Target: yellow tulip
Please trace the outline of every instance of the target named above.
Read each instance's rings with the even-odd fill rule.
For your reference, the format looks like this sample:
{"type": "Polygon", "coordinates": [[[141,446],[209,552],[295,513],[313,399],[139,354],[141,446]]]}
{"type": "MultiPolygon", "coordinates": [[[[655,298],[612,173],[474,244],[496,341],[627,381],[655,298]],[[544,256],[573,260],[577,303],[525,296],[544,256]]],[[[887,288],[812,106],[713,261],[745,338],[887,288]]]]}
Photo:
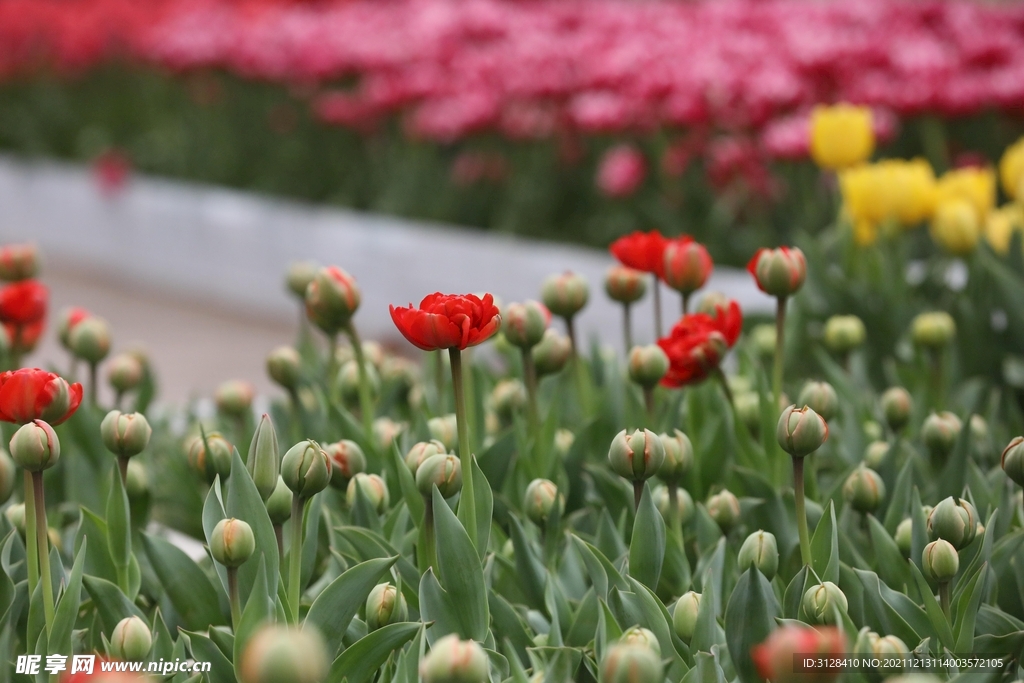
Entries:
{"type": "Polygon", "coordinates": [[[995,174],[991,168],[966,167],[949,171],[938,180],[938,203],[956,198],[965,200],[973,206],[977,214],[979,225],[993,208],[995,203],[995,174]]]}
{"type": "Polygon", "coordinates": [[[938,204],[931,224],[930,233],[934,241],[945,251],[954,255],[966,255],[974,250],[980,237],[980,222],[978,214],[969,200],[955,197],[942,200],[938,204]]]}
{"type": "Polygon", "coordinates": [[[861,235],[869,235],[866,224],[874,224],[876,232],[879,223],[894,222],[905,228],[912,228],[929,218],[933,212],[936,199],[936,182],[931,168],[926,161],[919,159],[909,161],[893,159],[880,161],[874,164],[861,164],[841,171],[839,175],[841,193],[845,209],[853,223],[861,225],[861,235]]]}
{"type": "Polygon", "coordinates": [[[915,159],[908,162],[903,162],[899,180],[901,201],[897,212],[901,224],[905,227],[914,227],[929,218],[933,214],[935,208],[937,189],[935,175],[929,163],[922,159],[915,159]]]}
{"type": "Polygon", "coordinates": [[[1022,199],[1021,192],[1024,188],[1021,186],[1024,179],[1024,137],[1023,137],[1006,149],[999,163],[1000,180],[1005,194],[1012,199],[1022,199]]]}
{"type": "Polygon", "coordinates": [[[1020,232],[1024,235],[1024,207],[1017,203],[1008,203],[990,213],[985,223],[985,238],[995,252],[1005,256],[1008,253],[1014,232],[1020,232]]]}
{"type": "Polygon", "coordinates": [[[813,159],[819,167],[835,170],[846,168],[867,160],[874,150],[874,136],[871,110],[866,107],[855,106],[847,104],[839,104],[831,106],[818,106],[812,111],[810,123],[810,152],[813,159]]]}

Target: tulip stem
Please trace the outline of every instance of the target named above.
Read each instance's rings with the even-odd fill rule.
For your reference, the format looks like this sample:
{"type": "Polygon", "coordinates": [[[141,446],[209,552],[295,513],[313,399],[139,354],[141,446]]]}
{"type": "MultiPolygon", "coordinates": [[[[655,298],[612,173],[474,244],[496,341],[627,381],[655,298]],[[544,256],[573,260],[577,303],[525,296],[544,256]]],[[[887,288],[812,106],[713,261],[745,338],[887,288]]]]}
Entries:
{"type": "Polygon", "coordinates": [[[774,354],[774,359],[772,379],[772,386],[774,402],[774,409],[778,411],[782,392],[784,345],[784,337],[787,297],[781,295],[777,300],[776,329],[776,342],[774,354]]]}
{"type": "Polygon", "coordinates": [[[731,408],[732,408],[735,415],[735,406],[733,394],[728,384],[727,378],[720,367],[716,367],[715,372],[716,377],[718,380],[724,395],[731,408]]]}
{"type": "Polygon", "coordinates": [[[89,396],[91,405],[95,408],[98,404],[98,383],[97,374],[98,364],[95,362],[90,362],[89,365],[90,377],[89,396]]]}
{"type": "Polygon", "coordinates": [[[684,547],[684,543],[682,527],[681,511],[679,503],[678,488],[677,482],[673,481],[667,483],[670,513],[672,515],[671,524],[672,530],[678,541],[680,549],[684,547]]]}
{"type": "Polygon", "coordinates": [[[433,353],[434,359],[434,377],[437,403],[436,410],[436,415],[441,415],[445,414],[444,403],[444,396],[443,392],[444,384],[443,361],[442,351],[438,350],[433,353]]]}
{"type": "Polygon", "coordinates": [[[948,622],[952,625],[950,606],[950,585],[948,581],[941,581],[938,586],[940,602],[941,608],[948,622]]]}
{"type": "Polygon", "coordinates": [[[30,472],[24,471],[24,492],[26,544],[29,595],[33,594],[39,579],[39,570],[38,547],[36,541],[36,525],[35,500],[33,489],[33,478],[30,472]]]}
{"type": "Polygon", "coordinates": [[[803,458],[793,457],[794,498],[798,529],[802,563],[807,566],[811,566],[811,553],[807,518],[805,508],[804,477],[804,467],[803,458]]]}
{"type": "Polygon", "coordinates": [[[655,326],[655,338],[658,339],[662,338],[662,325],[661,308],[660,285],[659,279],[657,273],[652,273],[653,287],[654,320],[655,326]]]}
{"type": "Polygon", "coordinates": [[[48,526],[46,516],[42,471],[31,473],[33,489],[35,512],[36,541],[38,550],[40,579],[42,585],[44,614],[47,631],[49,633],[54,620],[54,599],[52,581],[50,570],[48,539],[48,526]]]}
{"type": "Polygon", "coordinates": [[[364,353],[360,338],[353,323],[350,321],[346,327],[346,331],[352,345],[358,371],[360,409],[365,435],[368,441],[372,435],[373,419],[374,415],[368,375],[366,369],[364,353]]]}
{"type": "Polygon", "coordinates": [[[283,535],[283,528],[281,524],[274,524],[273,526],[279,552],[279,564],[283,567],[285,560],[285,555],[283,535]]]}
{"type": "Polygon", "coordinates": [[[689,303],[691,295],[690,293],[682,293],[681,295],[682,307],[681,309],[683,317],[689,313],[689,303]]]}
{"type": "Polygon", "coordinates": [[[930,350],[928,353],[930,386],[929,397],[932,403],[931,407],[937,411],[941,410],[944,402],[943,361],[943,354],[941,350],[930,350]]]}
{"type": "Polygon", "coordinates": [[[535,365],[533,359],[531,350],[524,348],[522,351],[522,360],[524,377],[524,381],[527,391],[528,402],[527,407],[527,413],[529,430],[531,438],[537,438],[539,416],[538,418],[537,395],[537,381],[535,365]]]}
{"type": "Polygon", "coordinates": [[[649,421],[653,426],[655,418],[655,404],[654,387],[645,385],[643,388],[643,393],[646,412],[649,421]]]}
{"type": "Polygon", "coordinates": [[[237,576],[237,567],[227,567],[226,570],[233,632],[237,633],[241,617],[241,612],[239,590],[237,576]]]}
{"type": "Polygon", "coordinates": [[[633,483],[634,495],[635,511],[637,511],[639,507],[642,497],[645,485],[645,481],[641,480],[642,481],[634,481],[633,483]]]}
{"type": "Polygon", "coordinates": [[[571,349],[571,359],[572,367],[581,409],[585,412],[589,412],[589,403],[584,374],[585,370],[581,355],[578,351],[576,333],[573,316],[565,317],[567,333],[570,339],[571,349]]]}
{"type": "Polygon", "coordinates": [[[623,327],[624,333],[625,353],[627,357],[633,345],[631,327],[631,307],[630,303],[623,303],[623,327]]]}
{"type": "Polygon", "coordinates": [[[118,456],[118,465],[122,483],[127,488],[127,473],[129,458],[125,457],[118,456]]]}
{"type": "MultiPolygon", "coordinates": [[[[477,527],[473,473],[473,465],[466,406],[466,401],[463,382],[463,374],[461,350],[453,346],[449,351],[454,394],[458,436],[458,448],[463,480],[463,487],[459,504],[459,516],[474,546],[477,547],[477,527]]],[[[532,368],[532,356],[526,353],[530,358],[532,368]]]]}
{"type": "Polygon", "coordinates": [[[306,499],[295,493],[292,503],[291,525],[292,529],[290,548],[289,565],[288,599],[293,624],[297,624],[299,620],[301,592],[301,566],[303,517],[306,499]]]}
{"type": "Polygon", "coordinates": [[[567,316],[564,318],[567,332],[570,342],[572,353],[574,357],[578,354],[577,337],[574,322],[574,318],[571,316],[567,316]]]}

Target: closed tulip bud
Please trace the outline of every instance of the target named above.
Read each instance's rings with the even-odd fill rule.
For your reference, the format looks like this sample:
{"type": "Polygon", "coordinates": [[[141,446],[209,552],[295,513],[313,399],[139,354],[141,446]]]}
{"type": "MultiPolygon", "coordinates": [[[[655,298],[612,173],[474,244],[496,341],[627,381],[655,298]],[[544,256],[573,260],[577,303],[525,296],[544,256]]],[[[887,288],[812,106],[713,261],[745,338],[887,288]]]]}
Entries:
{"type": "Polygon", "coordinates": [[[809,407],[827,422],[832,420],[839,412],[839,400],[835,390],[832,385],[826,382],[810,381],[805,384],[798,397],[797,404],[809,407]]]}
{"type": "Polygon", "coordinates": [[[113,357],[107,365],[107,375],[108,381],[117,394],[122,394],[134,390],[142,382],[145,371],[143,364],[134,355],[127,353],[120,353],[113,357]]]}
{"type": "Polygon", "coordinates": [[[843,488],[843,496],[853,509],[861,513],[870,513],[876,510],[885,496],[885,486],[883,480],[874,470],[861,466],[852,472],[845,481],[843,488]]]}
{"type": "Polygon", "coordinates": [[[527,393],[524,383],[517,379],[508,379],[497,382],[490,395],[490,405],[498,416],[506,423],[510,422],[514,415],[522,411],[527,403],[527,393]]]}
{"type": "Polygon", "coordinates": [[[883,439],[884,433],[881,425],[877,421],[871,420],[867,420],[862,423],[862,429],[865,437],[870,441],[878,441],[883,439]]]}
{"type": "Polygon", "coordinates": [[[0,280],[14,282],[29,279],[35,277],[39,270],[40,260],[37,248],[34,244],[8,244],[0,248],[0,280]]]}
{"type": "Polygon", "coordinates": [[[16,484],[16,464],[9,454],[0,447],[0,505],[2,505],[10,499],[16,484]]]}
{"type": "MultiPolygon", "coordinates": [[[[337,376],[337,384],[342,400],[348,404],[356,404],[359,400],[360,378],[358,364],[354,359],[343,364],[337,376]]],[[[370,398],[374,399],[380,394],[380,380],[379,375],[372,363],[365,362],[364,366],[370,398]]]]}
{"type": "Polygon", "coordinates": [[[281,463],[281,475],[286,484],[293,493],[301,498],[309,498],[325,489],[330,481],[332,472],[332,462],[325,452],[315,441],[307,440],[298,443],[289,449],[284,456],[281,463]]]}
{"type": "Polygon", "coordinates": [[[814,628],[796,623],[789,623],[773,630],[766,640],[752,649],[751,656],[761,678],[777,683],[798,683],[810,681],[821,683],[833,680],[839,676],[838,670],[809,676],[806,672],[794,672],[796,655],[841,656],[847,651],[845,640],[841,632],[833,627],[814,628]]]}
{"type": "Polygon", "coordinates": [[[956,326],[954,320],[948,313],[940,311],[919,314],[912,321],[911,334],[914,344],[929,349],[941,349],[950,343],[956,332],[956,326]]]}
{"type": "Polygon", "coordinates": [[[69,307],[62,310],[58,316],[57,325],[57,330],[58,338],[62,346],[69,351],[71,351],[70,338],[71,331],[77,324],[91,315],[86,309],[79,307],[69,307]]]}
{"type": "Polygon", "coordinates": [[[952,450],[962,430],[962,421],[954,414],[947,411],[939,413],[932,413],[924,421],[921,431],[922,440],[931,453],[939,459],[945,458],[952,450]]]}
{"type": "Polygon", "coordinates": [[[265,503],[268,514],[273,525],[279,526],[291,518],[293,495],[291,491],[285,483],[282,477],[279,476],[275,489],[265,503]]]}
{"type": "Polygon", "coordinates": [[[667,354],[660,346],[654,344],[645,346],[635,346],[630,351],[628,361],[629,376],[632,381],[648,389],[652,388],[658,384],[668,371],[669,367],[669,360],[667,354]]]}
{"type": "Polygon", "coordinates": [[[741,512],[739,502],[735,495],[726,489],[709,497],[706,506],[707,511],[712,520],[716,522],[723,532],[727,534],[739,521],[741,512]]]}
{"type": "Polygon", "coordinates": [[[905,557],[909,557],[912,545],[912,532],[913,524],[911,518],[906,518],[900,522],[894,535],[894,540],[901,552],[905,557]]]}
{"type": "Polygon", "coordinates": [[[565,458],[569,453],[575,440],[575,436],[571,430],[561,428],[556,431],[554,439],[554,446],[556,454],[561,458],[565,458]]]}
{"type": "Polygon", "coordinates": [[[782,449],[794,457],[803,457],[815,451],[827,440],[829,432],[827,422],[810,407],[797,408],[793,404],[783,411],[778,422],[776,435],[778,442],[782,449]]]}
{"type": "Polygon", "coordinates": [[[608,296],[614,301],[625,304],[631,304],[641,299],[646,291],[646,273],[623,266],[614,266],[607,271],[605,282],[605,289],[608,296]]]}
{"type": "Polygon", "coordinates": [[[24,503],[17,503],[9,506],[4,510],[4,514],[8,522],[23,536],[25,535],[25,507],[24,503]]]}
{"type": "Polygon", "coordinates": [[[842,613],[846,613],[848,609],[848,601],[842,590],[834,582],[826,581],[808,589],[803,598],[802,603],[803,609],[809,619],[816,624],[837,624],[835,610],[837,609],[842,613]]]}
{"type": "Polygon", "coordinates": [[[758,394],[753,392],[743,392],[734,396],[735,411],[737,416],[750,432],[756,434],[760,431],[761,423],[761,415],[760,398],[758,394]]]}
{"type": "Polygon", "coordinates": [[[101,422],[100,432],[104,444],[108,451],[121,458],[130,458],[142,452],[148,444],[152,434],[152,430],[145,416],[140,413],[122,413],[114,409],[108,413],[101,422]]]}
{"type": "Polygon", "coordinates": [[[446,450],[450,451],[454,450],[457,444],[458,438],[457,420],[454,414],[432,418],[427,421],[428,430],[432,439],[440,442],[444,445],[446,450]]]}
{"type": "Polygon", "coordinates": [[[739,570],[744,571],[752,565],[756,567],[770,582],[778,572],[779,556],[776,538],[771,532],[757,531],[746,538],[739,551],[738,558],[739,570]]]}
{"type": "Polygon", "coordinates": [[[280,452],[275,429],[268,414],[263,414],[251,441],[246,461],[246,467],[262,499],[266,502],[276,488],[280,471],[280,452]]]}
{"type": "Polygon", "coordinates": [[[589,294],[589,286],[586,280],[580,275],[568,271],[562,274],[549,276],[542,285],[542,302],[552,314],[565,318],[572,318],[587,305],[589,294]]]}
{"type": "Polygon", "coordinates": [[[761,248],[747,265],[748,270],[754,277],[759,288],[769,295],[784,298],[796,293],[802,286],[806,277],[806,260],[802,251],[798,248],[781,247],[776,249],[761,248]]]}
{"type": "Polygon", "coordinates": [[[542,377],[560,372],[564,368],[572,354],[572,347],[570,339],[553,329],[549,328],[545,332],[539,343],[532,348],[531,352],[537,376],[542,377]]]}
{"type": "Polygon", "coordinates": [[[48,423],[41,420],[35,420],[22,426],[16,431],[9,444],[10,453],[17,465],[30,472],[41,472],[55,465],[60,458],[60,443],[54,430],[48,423]]]}
{"type": "Polygon", "coordinates": [[[255,396],[255,387],[248,382],[241,380],[229,380],[221,384],[215,392],[214,398],[218,411],[229,416],[239,418],[247,414],[251,409],[252,402],[255,396]]]}
{"type": "MultiPolygon", "coordinates": [[[[676,494],[679,511],[680,523],[684,526],[689,523],[692,519],[696,509],[692,498],[688,492],[682,488],[676,488],[676,494]]],[[[671,523],[671,502],[668,487],[663,485],[658,485],[653,492],[653,497],[657,508],[666,522],[671,523]]]]}
{"type": "Polygon", "coordinates": [[[459,458],[452,454],[436,454],[424,460],[416,470],[415,481],[418,489],[423,496],[431,496],[435,485],[442,497],[449,498],[460,492],[462,488],[462,477],[461,464],[459,458]]]}
{"type": "Polygon", "coordinates": [[[522,303],[511,303],[502,311],[502,333],[508,342],[521,349],[531,349],[541,341],[550,321],[550,314],[546,308],[538,302],[530,300],[522,303]]]}
{"type": "Polygon", "coordinates": [[[623,643],[618,643],[609,647],[601,664],[600,683],[661,683],[664,679],[664,668],[659,654],[650,648],[642,645],[623,643]]]}
{"type": "Polygon", "coordinates": [[[299,385],[301,378],[301,359],[297,350],[290,346],[282,346],[273,350],[267,357],[266,364],[268,375],[276,384],[289,391],[294,391],[299,385]]]}
{"type": "Polygon", "coordinates": [[[487,655],[481,646],[472,640],[462,640],[454,633],[436,641],[430,651],[420,662],[420,673],[423,683],[487,683],[489,675],[489,665],[487,655]]]}
{"type": "Polygon", "coordinates": [[[116,658],[128,661],[141,661],[145,659],[151,648],[153,639],[150,629],[142,619],[137,616],[132,616],[121,620],[115,627],[110,638],[110,647],[109,654],[116,658]]]}
{"type": "Polygon", "coordinates": [[[705,247],[688,236],[667,241],[663,253],[663,262],[662,279],[673,289],[684,295],[688,295],[704,286],[713,269],[713,262],[705,247]]]}
{"type": "Polygon", "coordinates": [[[325,446],[324,451],[332,463],[330,485],[337,489],[346,489],[351,478],[357,474],[366,471],[366,458],[364,452],[356,442],[349,440],[343,440],[325,446]]]}
{"type": "Polygon", "coordinates": [[[680,597],[676,603],[673,612],[673,628],[680,639],[689,644],[695,632],[701,601],[701,594],[690,591],[680,597]]]}
{"type": "Polygon", "coordinates": [[[386,417],[381,417],[373,420],[372,429],[375,443],[380,451],[385,451],[391,449],[395,440],[404,429],[405,425],[386,417]]]}
{"type": "Polygon", "coordinates": [[[326,679],[330,664],[325,646],[319,633],[308,625],[301,628],[293,626],[269,625],[264,627],[251,638],[243,651],[239,665],[240,683],[321,683],[326,679]]]}
{"type": "Polygon", "coordinates": [[[335,266],[331,266],[320,269],[310,282],[305,293],[306,313],[311,322],[328,335],[335,335],[349,324],[352,316],[359,307],[361,300],[361,293],[354,279],[347,272],[335,266]]]}
{"type": "Polygon", "coordinates": [[[523,508],[528,518],[539,526],[545,526],[555,506],[558,505],[560,513],[565,509],[565,497],[559,492],[555,483],[546,479],[534,479],[528,484],[524,497],[523,508]]]}
{"type": "Polygon", "coordinates": [[[131,460],[128,465],[126,472],[125,490],[130,501],[139,501],[145,499],[149,491],[149,478],[146,466],[137,460],[131,460]]]}
{"type": "Polygon", "coordinates": [[[891,387],[884,392],[881,398],[881,406],[885,419],[889,426],[894,432],[898,432],[906,425],[910,418],[912,410],[912,400],[909,393],[903,387],[891,387]]]}
{"type": "Polygon", "coordinates": [[[929,232],[936,244],[949,254],[960,256],[964,256],[974,251],[981,236],[981,220],[977,210],[968,200],[960,198],[950,198],[942,201],[936,206],[929,232]]]}
{"type": "Polygon", "coordinates": [[[410,448],[405,457],[405,463],[412,474],[415,474],[422,462],[434,455],[448,453],[447,449],[444,444],[436,440],[424,442],[419,442],[415,444],[410,448]]]}
{"type": "Polygon", "coordinates": [[[660,643],[654,633],[648,629],[636,626],[624,631],[618,642],[623,644],[640,646],[648,648],[660,657],[661,653],[660,643]]]}
{"type": "Polygon", "coordinates": [[[241,566],[251,557],[255,550],[255,540],[253,532],[249,524],[239,519],[230,518],[219,521],[211,534],[210,541],[210,548],[211,554],[215,560],[226,567],[231,568],[241,566]]]}
{"type": "Polygon", "coordinates": [[[630,434],[624,430],[618,433],[611,443],[608,457],[613,471],[620,476],[635,482],[643,481],[655,475],[660,468],[665,458],[665,450],[660,438],[648,429],[643,431],[637,430],[630,434]]]}
{"type": "Polygon", "coordinates": [[[308,286],[313,280],[320,269],[317,264],[309,261],[291,262],[286,273],[286,286],[291,293],[300,299],[304,300],[308,286]]]}
{"type": "Polygon", "coordinates": [[[359,488],[364,496],[369,502],[371,507],[379,513],[383,513],[389,505],[389,491],[383,479],[375,474],[358,473],[350,481],[346,493],[346,502],[350,508],[356,503],[356,489],[359,488]]]}
{"type": "Polygon", "coordinates": [[[972,443],[977,454],[985,460],[991,452],[991,448],[990,435],[987,421],[982,416],[975,414],[970,417],[968,422],[972,443]]]}
{"type": "Polygon", "coordinates": [[[1024,486],[1024,436],[1018,436],[1013,438],[1003,451],[1001,457],[1001,466],[1007,476],[1020,486],[1024,486]]]}
{"type": "Polygon", "coordinates": [[[824,330],[824,342],[829,351],[838,354],[845,354],[861,346],[866,338],[866,329],[862,320],[854,315],[837,315],[829,318],[826,322],[824,330]]]}
{"type": "Polygon", "coordinates": [[[106,321],[96,316],[90,316],[75,324],[69,334],[69,346],[73,354],[78,358],[92,364],[100,363],[109,353],[111,344],[109,327],[106,321]]]}
{"type": "Polygon", "coordinates": [[[944,539],[939,539],[926,545],[923,552],[922,559],[923,572],[927,578],[939,583],[947,582],[956,576],[959,569],[959,556],[954,546],[944,539]]]}
{"type": "Polygon", "coordinates": [[[222,481],[230,475],[233,447],[219,432],[211,432],[206,435],[205,442],[201,436],[192,439],[188,453],[188,459],[193,468],[205,477],[207,481],[211,482],[219,475],[222,481]]]}
{"type": "Polygon", "coordinates": [[[944,539],[958,549],[964,548],[974,540],[979,522],[976,510],[972,504],[965,500],[948,497],[936,505],[928,516],[927,525],[930,540],[944,539]]]}
{"type": "Polygon", "coordinates": [[[774,355],[777,341],[777,331],[774,325],[768,324],[757,324],[751,330],[751,343],[758,354],[762,357],[770,357],[774,355]]]}
{"type": "Polygon", "coordinates": [[[665,456],[662,465],[657,474],[663,481],[675,483],[682,479],[691,468],[694,460],[693,446],[688,436],[676,428],[672,434],[661,434],[660,438],[665,451],[665,456]]]}
{"type": "Polygon", "coordinates": [[[889,443],[885,441],[872,441],[866,449],[864,459],[864,464],[872,469],[877,470],[881,465],[885,458],[888,454],[890,449],[889,443]]]}
{"type": "Polygon", "coordinates": [[[408,608],[406,598],[390,583],[383,583],[376,586],[372,589],[367,598],[365,608],[366,623],[368,631],[373,631],[393,623],[408,621],[408,608]]]}

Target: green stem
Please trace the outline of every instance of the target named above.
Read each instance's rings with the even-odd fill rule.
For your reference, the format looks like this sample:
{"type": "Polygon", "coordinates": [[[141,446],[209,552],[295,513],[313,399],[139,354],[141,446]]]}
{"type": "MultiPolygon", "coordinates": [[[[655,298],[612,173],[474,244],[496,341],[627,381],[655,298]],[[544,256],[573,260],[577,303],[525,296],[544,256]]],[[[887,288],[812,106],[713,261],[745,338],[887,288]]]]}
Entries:
{"type": "Polygon", "coordinates": [[[661,301],[660,290],[660,283],[657,274],[652,273],[653,287],[654,320],[655,326],[655,338],[659,339],[663,337],[662,330],[661,301]]]}
{"type": "Polygon", "coordinates": [[[568,338],[569,336],[572,353],[573,356],[578,355],[577,337],[574,323],[574,319],[572,316],[564,317],[568,338]]]}
{"type": "Polygon", "coordinates": [[[800,542],[801,558],[804,565],[810,566],[811,560],[810,544],[804,496],[804,467],[803,458],[792,457],[793,465],[795,508],[800,542]]]}
{"type": "Polygon", "coordinates": [[[303,518],[305,499],[297,494],[293,496],[292,506],[291,525],[292,529],[290,546],[288,594],[289,604],[293,624],[297,624],[299,619],[301,592],[301,566],[302,544],[303,518]]]}
{"type": "Polygon", "coordinates": [[[38,549],[40,580],[42,584],[44,616],[48,634],[51,630],[54,619],[54,597],[50,569],[48,539],[48,529],[45,506],[42,472],[32,472],[32,479],[35,509],[36,540],[38,549]]]}
{"type": "Polygon", "coordinates": [[[633,345],[631,329],[631,305],[628,303],[623,303],[623,325],[625,349],[625,353],[627,357],[633,345]]]}
{"type": "Polygon", "coordinates": [[[681,512],[679,504],[678,488],[677,483],[673,481],[668,483],[667,487],[668,489],[670,513],[672,517],[671,522],[671,528],[678,541],[680,549],[684,547],[684,543],[682,527],[681,512]]]}
{"type": "Polygon", "coordinates": [[[689,303],[691,295],[690,293],[682,293],[681,296],[682,315],[684,316],[688,314],[689,310],[689,303]]]}
{"type": "Polygon", "coordinates": [[[929,377],[930,383],[930,389],[929,396],[932,408],[937,411],[942,409],[944,401],[943,354],[942,350],[930,350],[928,354],[930,369],[929,377]]]}
{"type": "Polygon", "coordinates": [[[458,434],[458,448],[463,480],[463,487],[459,504],[459,515],[474,546],[477,546],[477,529],[473,475],[473,466],[463,380],[463,373],[461,351],[453,346],[449,351],[455,402],[455,406],[458,434]]]}
{"type": "Polygon", "coordinates": [[[527,407],[528,426],[531,438],[536,439],[537,435],[539,422],[537,400],[537,382],[536,371],[532,356],[531,350],[523,348],[522,351],[522,359],[524,379],[524,383],[526,387],[528,400],[527,407]]]}
{"type": "Polygon", "coordinates": [[[575,327],[573,317],[565,317],[567,332],[570,338],[572,352],[570,360],[579,399],[579,404],[584,413],[589,413],[590,409],[590,404],[584,375],[585,371],[581,355],[578,351],[575,327]]]}
{"type": "Polygon", "coordinates": [[[127,470],[129,462],[129,458],[118,456],[118,465],[123,487],[124,486],[127,487],[127,470]]]}
{"type": "Polygon", "coordinates": [[[445,414],[444,397],[443,391],[444,387],[443,358],[441,349],[434,352],[434,377],[437,403],[436,410],[436,415],[441,415],[445,414]]]}
{"type": "Polygon", "coordinates": [[[950,607],[950,586],[948,581],[939,582],[939,595],[941,608],[945,616],[948,623],[952,626],[951,612],[950,607]]]}
{"type": "Polygon", "coordinates": [[[775,348],[772,381],[772,385],[774,402],[774,410],[778,411],[782,392],[784,348],[784,335],[787,297],[779,296],[777,302],[776,325],[776,346],[775,348]]]}
{"type": "Polygon", "coordinates": [[[655,420],[655,411],[654,388],[650,386],[643,386],[643,392],[645,407],[649,422],[653,427],[655,420]]]}
{"type": "Polygon", "coordinates": [[[38,547],[36,541],[36,523],[35,500],[32,474],[28,471],[24,471],[24,494],[25,516],[26,545],[29,595],[33,594],[39,579],[38,547]]]}
{"type": "Polygon", "coordinates": [[[643,490],[644,492],[645,481],[633,481],[635,511],[637,511],[642,498],[643,490]]]}
{"type": "Polygon", "coordinates": [[[283,529],[281,524],[274,524],[273,526],[279,552],[279,565],[284,567],[285,559],[285,553],[283,535],[283,529]]]}
{"type": "Polygon", "coordinates": [[[98,364],[94,362],[90,362],[89,367],[90,372],[89,389],[89,399],[92,406],[95,407],[98,405],[98,380],[97,376],[98,364]]]}
{"type": "Polygon", "coordinates": [[[735,406],[733,394],[728,384],[727,378],[719,366],[715,371],[716,378],[717,378],[722,389],[724,395],[735,414],[735,406]]]}
{"type": "Polygon", "coordinates": [[[241,617],[241,609],[239,591],[237,576],[237,567],[226,567],[232,623],[232,630],[237,633],[241,617]]]}
{"type": "Polygon", "coordinates": [[[371,437],[373,424],[374,410],[370,393],[369,379],[366,370],[365,359],[360,338],[353,323],[349,322],[346,328],[353,350],[358,369],[360,410],[365,434],[367,439],[371,437]]]}

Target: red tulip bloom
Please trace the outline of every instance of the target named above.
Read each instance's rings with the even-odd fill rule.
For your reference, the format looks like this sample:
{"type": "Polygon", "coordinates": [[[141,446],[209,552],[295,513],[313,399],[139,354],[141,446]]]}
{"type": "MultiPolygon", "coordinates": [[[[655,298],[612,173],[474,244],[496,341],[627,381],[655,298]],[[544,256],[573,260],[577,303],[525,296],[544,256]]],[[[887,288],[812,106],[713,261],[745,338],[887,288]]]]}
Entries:
{"type": "Polygon", "coordinates": [[[667,241],[664,246],[663,265],[661,277],[670,287],[683,294],[689,294],[699,289],[705,284],[713,269],[713,261],[706,248],[687,234],[678,238],[667,241]]]}
{"type": "Polygon", "coordinates": [[[3,287],[0,291],[0,321],[17,325],[29,325],[40,322],[46,317],[48,289],[37,280],[23,280],[3,287]]]}
{"type": "Polygon", "coordinates": [[[662,380],[663,385],[669,387],[680,387],[703,380],[716,370],[729,348],[727,340],[715,319],[703,313],[684,315],[673,328],[668,337],[659,339],[657,343],[665,352],[669,359],[670,365],[668,372],[662,380]]]}
{"type": "Polygon", "coordinates": [[[80,383],[70,384],[58,375],[38,368],[25,368],[14,371],[10,371],[0,374],[0,421],[23,424],[36,420],[42,420],[53,425],[58,425],[70,417],[80,405],[83,391],[80,383]]]}
{"type": "Polygon", "coordinates": [[[729,349],[733,347],[741,334],[743,322],[743,314],[737,301],[731,299],[724,303],[720,303],[716,304],[713,310],[709,315],[715,323],[727,342],[729,349]]]}
{"type": "Polygon", "coordinates": [[[25,325],[18,325],[10,323],[3,323],[12,351],[18,354],[25,354],[34,350],[44,330],[44,320],[39,320],[37,322],[25,325]]]}
{"type": "Polygon", "coordinates": [[[794,655],[825,656],[841,656],[846,650],[845,640],[841,632],[833,627],[823,627],[819,629],[801,625],[788,625],[775,629],[765,641],[751,649],[751,657],[761,677],[777,683],[818,683],[834,680],[841,672],[837,669],[801,672],[794,671],[794,655]]]}
{"type": "Polygon", "coordinates": [[[416,309],[411,304],[407,307],[388,307],[395,325],[406,339],[419,348],[425,350],[432,350],[456,348],[461,350],[482,343],[498,331],[501,319],[498,309],[494,304],[492,295],[486,294],[481,298],[471,294],[463,295],[449,295],[435,293],[425,297],[416,309]]]}
{"type": "Polygon", "coordinates": [[[657,231],[643,232],[637,231],[616,240],[610,247],[610,252],[624,265],[640,271],[661,275],[664,265],[664,253],[667,240],[657,231]]]}

